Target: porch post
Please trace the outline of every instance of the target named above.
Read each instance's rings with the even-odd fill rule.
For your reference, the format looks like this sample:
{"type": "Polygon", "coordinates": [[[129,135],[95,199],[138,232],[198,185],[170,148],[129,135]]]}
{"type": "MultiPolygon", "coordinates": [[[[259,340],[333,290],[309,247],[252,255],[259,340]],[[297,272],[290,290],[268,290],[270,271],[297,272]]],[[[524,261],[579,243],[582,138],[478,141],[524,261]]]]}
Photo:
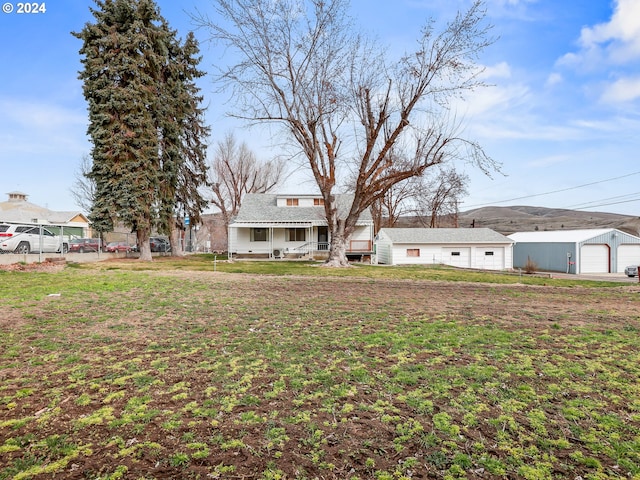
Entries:
{"type": "Polygon", "coordinates": [[[270,226],[269,229],[269,258],[273,258],[273,226],[270,226]]]}

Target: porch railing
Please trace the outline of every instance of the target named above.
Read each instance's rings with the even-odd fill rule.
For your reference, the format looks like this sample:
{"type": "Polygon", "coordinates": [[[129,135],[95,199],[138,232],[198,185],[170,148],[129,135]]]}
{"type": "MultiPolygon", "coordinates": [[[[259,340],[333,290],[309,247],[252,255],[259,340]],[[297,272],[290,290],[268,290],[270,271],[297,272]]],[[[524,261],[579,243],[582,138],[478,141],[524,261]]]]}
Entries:
{"type": "MultiPolygon", "coordinates": [[[[293,252],[306,254],[314,252],[325,252],[329,251],[329,242],[308,242],[292,250],[295,251],[293,252]]],[[[351,240],[347,248],[347,252],[368,252],[372,251],[372,242],[369,240],[351,240]]]]}
{"type": "Polygon", "coordinates": [[[303,254],[307,254],[311,253],[315,251],[329,251],[329,242],[308,242],[293,249],[294,252],[303,254]]]}

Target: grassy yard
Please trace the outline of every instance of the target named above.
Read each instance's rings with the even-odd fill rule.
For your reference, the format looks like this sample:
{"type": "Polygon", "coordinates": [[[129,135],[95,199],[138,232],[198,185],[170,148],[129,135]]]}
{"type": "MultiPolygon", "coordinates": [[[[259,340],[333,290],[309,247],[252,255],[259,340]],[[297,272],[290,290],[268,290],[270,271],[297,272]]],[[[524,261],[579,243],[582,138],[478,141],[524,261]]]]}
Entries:
{"type": "Polygon", "coordinates": [[[0,479],[397,479],[456,478],[589,479],[640,478],[640,286],[466,272],[445,268],[361,266],[340,271],[297,262],[213,262],[211,255],[179,259],[163,259],[150,264],[128,261],[69,266],[55,273],[0,271],[0,479]]]}

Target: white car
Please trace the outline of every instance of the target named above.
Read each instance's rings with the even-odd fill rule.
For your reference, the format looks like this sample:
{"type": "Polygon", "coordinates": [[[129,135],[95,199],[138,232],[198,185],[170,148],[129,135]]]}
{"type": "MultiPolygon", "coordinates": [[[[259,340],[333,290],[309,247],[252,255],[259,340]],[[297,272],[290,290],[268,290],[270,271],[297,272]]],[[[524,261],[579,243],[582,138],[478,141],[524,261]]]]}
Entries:
{"type": "Polygon", "coordinates": [[[627,266],[625,269],[625,274],[629,277],[634,277],[638,275],[638,265],[630,265],[632,266],[627,266]]]}
{"type": "Polygon", "coordinates": [[[54,253],[58,252],[67,253],[69,247],[68,238],[53,233],[49,230],[36,225],[0,224],[0,253],[8,253],[12,252],[18,254],[41,253],[54,253]]]}

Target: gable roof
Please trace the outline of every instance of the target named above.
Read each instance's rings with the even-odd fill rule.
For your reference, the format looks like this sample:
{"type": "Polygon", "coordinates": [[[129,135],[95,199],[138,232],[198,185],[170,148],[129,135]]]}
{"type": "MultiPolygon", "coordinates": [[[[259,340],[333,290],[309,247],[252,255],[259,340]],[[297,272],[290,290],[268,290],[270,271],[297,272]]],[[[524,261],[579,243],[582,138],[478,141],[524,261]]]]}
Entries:
{"type": "MultiPolygon", "coordinates": [[[[610,229],[589,229],[567,230],[545,231],[523,232],[518,232],[508,236],[512,239],[517,243],[576,243],[583,242],[598,236],[608,233],[616,231],[616,229],[608,228],[610,229]]],[[[619,231],[620,234],[627,235],[623,232],[619,231]]]]}
{"type": "MultiPolygon", "coordinates": [[[[277,206],[277,198],[316,198],[320,196],[298,195],[256,194],[246,194],[238,213],[230,224],[268,223],[279,223],[284,224],[302,222],[322,225],[326,223],[324,207],[318,206],[309,207],[301,206],[293,206],[287,207],[277,206]]],[[[353,200],[353,195],[336,195],[339,213],[346,214],[353,200]]],[[[359,216],[358,224],[372,223],[371,214],[368,209],[359,216]]]]}
{"type": "MultiPolygon", "coordinates": [[[[0,202],[0,221],[20,223],[37,223],[45,221],[51,224],[83,223],[88,224],[89,222],[87,218],[82,212],[76,211],[53,211],[22,199],[17,199],[13,199],[5,202],[0,202]]],[[[19,192],[11,192],[10,195],[26,195],[19,192]]]]}
{"type": "Polygon", "coordinates": [[[393,243],[406,244],[436,244],[453,243],[457,244],[466,243],[493,243],[512,244],[513,240],[497,232],[488,228],[384,228],[380,230],[379,234],[387,236],[393,243]]]}

